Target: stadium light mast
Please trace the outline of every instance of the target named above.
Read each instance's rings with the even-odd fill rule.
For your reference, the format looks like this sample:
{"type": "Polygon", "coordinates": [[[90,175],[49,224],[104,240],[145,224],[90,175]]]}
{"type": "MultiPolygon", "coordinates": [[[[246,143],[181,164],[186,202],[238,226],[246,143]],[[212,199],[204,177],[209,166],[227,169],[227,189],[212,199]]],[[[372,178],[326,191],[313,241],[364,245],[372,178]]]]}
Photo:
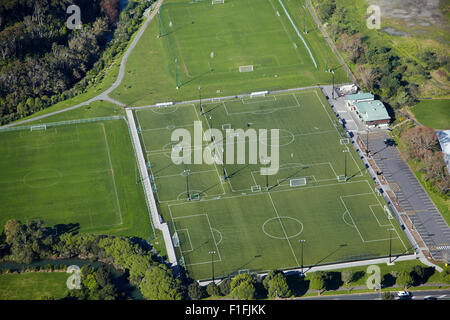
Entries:
{"type": "Polygon", "coordinates": [[[394,231],[393,227],[392,229],[391,227],[389,230],[388,228],[389,234],[389,264],[393,263],[392,262],[391,260],[392,252],[392,231],[394,231]]]}
{"type": "Polygon", "coordinates": [[[210,251],[208,252],[211,256],[212,272],[212,279],[213,283],[215,282],[214,279],[214,260],[213,258],[215,253],[216,255],[216,251],[210,251]]]}
{"type": "Polygon", "coordinates": [[[334,99],[334,94],[335,88],[334,90],[335,85],[333,84],[335,83],[334,79],[335,81],[334,76],[334,70],[330,69],[332,70],[330,71],[332,74],[332,99],[334,99]]]}
{"type": "Polygon", "coordinates": [[[198,86],[199,94],[200,108],[201,116],[203,112],[203,110],[201,100],[201,88],[202,87],[198,86]]]}
{"type": "Polygon", "coordinates": [[[301,274],[304,275],[303,270],[303,244],[307,241],[303,239],[302,240],[298,240],[301,244],[301,274]]]}
{"type": "Polygon", "coordinates": [[[367,132],[366,143],[366,155],[368,158],[369,154],[369,128],[367,128],[367,132]]]}
{"type": "Polygon", "coordinates": [[[304,5],[303,4],[304,14],[304,34],[307,34],[306,25],[306,9],[304,5]]]}
{"type": "Polygon", "coordinates": [[[189,188],[189,176],[190,170],[185,168],[184,173],[186,177],[186,181],[187,195],[187,199],[190,201],[191,200],[189,188]]]}
{"type": "Polygon", "coordinates": [[[347,156],[348,148],[347,150],[343,150],[344,156],[344,171],[345,183],[347,180],[347,156]]]}
{"type": "Polygon", "coordinates": [[[178,61],[176,57],[175,59],[175,68],[176,84],[176,89],[179,89],[178,80],[178,61]]]}

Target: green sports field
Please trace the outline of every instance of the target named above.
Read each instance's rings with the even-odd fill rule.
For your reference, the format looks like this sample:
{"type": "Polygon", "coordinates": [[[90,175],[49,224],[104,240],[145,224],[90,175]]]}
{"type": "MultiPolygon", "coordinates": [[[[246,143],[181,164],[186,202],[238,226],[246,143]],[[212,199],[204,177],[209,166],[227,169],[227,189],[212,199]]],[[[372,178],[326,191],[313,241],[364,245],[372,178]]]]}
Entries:
{"type": "MultiPolygon", "coordinates": [[[[166,107],[137,109],[135,113],[144,149],[151,166],[149,170],[159,204],[160,213],[169,224],[175,240],[178,257],[191,276],[197,279],[211,278],[211,259],[214,259],[215,277],[246,271],[262,271],[277,268],[283,269],[299,267],[301,260],[300,240],[304,240],[304,265],[322,264],[385,256],[389,254],[390,228],[396,228],[392,233],[392,249],[397,254],[406,253],[410,246],[395,221],[385,209],[385,204],[350,141],[345,140],[345,135],[320,90],[309,89],[261,97],[226,100],[202,103],[202,112],[198,103],[166,107]],[[183,128],[193,134],[194,121],[202,121],[203,130],[214,128],[221,130],[225,140],[213,142],[225,150],[224,159],[232,142],[226,139],[226,129],[280,129],[279,149],[280,157],[280,169],[276,175],[268,177],[268,191],[265,178],[259,171],[263,164],[202,164],[174,164],[171,159],[172,151],[177,142],[171,142],[171,134],[176,129],[183,128]],[[304,182],[291,186],[298,178],[304,182]],[[188,184],[191,200],[186,196],[188,184]],[[190,169],[188,177],[183,173],[190,169]],[[347,182],[343,177],[347,170],[347,182]]],[[[234,139],[245,139],[244,135],[234,139]]],[[[250,156],[247,148],[246,159],[250,156]]],[[[211,142],[205,141],[203,147],[211,142]]]]}
{"type": "Polygon", "coordinates": [[[146,239],[153,234],[149,219],[142,188],[136,181],[135,161],[127,124],[124,120],[103,121],[54,126],[49,126],[44,130],[24,130],[0,132],[0,212],[0,224],[2,229],[8,219],[28,220],[43,219],[47,225],[64,224],[79,224],[80,231],[121,235],[139,236],[146,239]]]}
{"type": "Polygon", "coordinates": [[[325,71],[328,63],[328,69],[333,69],[336,84],[349,81],[345,72],[326,43],[308,11],[304,10],[305,1],[281,0],[227,0],[223,3],[213,5],[210,1],[166,0],[158,14],[151,23],[127,61],[126,73],[122,85],[112,93],[113,97],[131,106],[142,106],[164,101],[187,101],[199,96],[199,86],[204,97],[217,97],[263,90],[273,90],[302,87],[322,83],[332,83],[332,74],[325,71]],[[253,72],[239,72],[239,66],[253,66],[253,72]],[[303,33],[305,21],[307,33],[303,33]]]}

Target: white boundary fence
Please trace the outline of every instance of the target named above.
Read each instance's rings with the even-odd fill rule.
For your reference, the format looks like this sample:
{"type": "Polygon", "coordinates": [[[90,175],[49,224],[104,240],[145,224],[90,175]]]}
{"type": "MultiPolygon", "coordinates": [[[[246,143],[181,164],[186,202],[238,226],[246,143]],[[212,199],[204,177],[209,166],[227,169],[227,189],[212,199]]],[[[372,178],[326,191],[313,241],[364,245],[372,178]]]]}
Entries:
{"type": "Polygon", "coordinates": [[[48,128],[51,127],[69,125],[74,124],[87,123],[105,121],[113,120],[117,120],[121,119],[126,120],[124,116],[112,116],[108,117],[100,117],[83,119],[71,120],[57,122],[49,123],[45,123],[43,124],[39,123],[23,126],[0,128],[0,132],[18,131],[25,130],[29,130],[33,127],[44,125],[48,128]]]}
{"type": "Polygon", "coordinates": [[[128,120],[131,136],[137,159],[143,187],[147,204],[150,210],[152,220],[155,227],[162,231],[166,247],[169,262],[171,263],[173,267],[177,265],[177,261],[172,239],[167,222],[162,222],[162,218],[159,215],[151,185],[144,156],[142,150],[132,110],[130,109],[126,109],[126,113],[128,120]]]}

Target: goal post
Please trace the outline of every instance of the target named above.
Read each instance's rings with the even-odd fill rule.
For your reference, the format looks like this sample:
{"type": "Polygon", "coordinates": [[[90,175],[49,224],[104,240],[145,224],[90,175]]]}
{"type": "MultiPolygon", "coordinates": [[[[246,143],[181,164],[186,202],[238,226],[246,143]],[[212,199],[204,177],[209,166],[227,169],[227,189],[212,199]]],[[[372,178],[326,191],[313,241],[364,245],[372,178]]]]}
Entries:
{"type": "Polygon", "coordinates": [[[40,125],[35,125],[30,127],[30,131],[45,130],[47,129],[47,126],[44,124],[40,125]]]}
{"type": "Polygon", "coordinates": [[[304,186],[307,183],[306,178],[297,178],[293,179],[290,179],[290,187],[304,186]]]}
{"type": "Polygon", "coordinates": [[[224,0],[212,0],[212,5],[217,4],[223,4],[224,2],[224,0]]]}
{"type": "Polygon", "coordinates": [[[253,72],[253,65],[247,65],[245,66],[239,66],[239,72],[253,72]]]}
{"type": "Polygon", "coordinates": [[[180,244],[178,234],[179,233],[175,232],[172,237],[172,239],[174,247],[180,247],[180,244]]]}

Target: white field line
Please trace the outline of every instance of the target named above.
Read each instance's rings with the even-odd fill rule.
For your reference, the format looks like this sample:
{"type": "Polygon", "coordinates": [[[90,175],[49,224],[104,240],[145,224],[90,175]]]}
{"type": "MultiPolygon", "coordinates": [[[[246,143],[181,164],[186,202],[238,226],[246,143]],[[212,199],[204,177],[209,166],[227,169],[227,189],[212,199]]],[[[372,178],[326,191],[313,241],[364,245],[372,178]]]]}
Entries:
{"type": "MultiPolygon", "coordinates": [[[[217,166],[215,162],[214,161],[214,166],[216,170],[218,176],[219,182],[220,186],[221,185],[223,192],[223,194],[226,194],[226,192],[221,181],[221,175],[219,173],[219,169],[218,171],[217,166]]],[[[201,120],[197,111],[194,104],[191,105],[194,107],[195,112],[197,116],[198,121],[202,121],[201,120]]],[[[207,124],[208,124],[208,128],[211,129],[210,126],[209,121],[206,120],[207,124]]],[[[225,168],[225,172],[228,177],[228,174],[225,168]]],[[[218,142],[214,141],[214,145],[215,144],[218,142]]],[[[206,115],[204,114],[205,119],[206,119],[206,115]]],[[[205,132],[202,132],[202,136],[204,133],[205,132]]],[[[222,161],[223,163],[223,160],[222,161]]]]}
{"type": "MultiPolygon", "coordinates": [[[[392,220],[398,221],[395,219],[391,219],[387,221],[391,222],[390,223],[391,228],[394,230],[401,242],[402,243],[405,250],[406,252],[408,249],[407,247],[401,238],[397,230],[394,225],[393,226],[392,220]]],[[[375,192],[372,189],[372,193],[375,197],[376,198],[379,205],[383,207],[383,205],[380,201],[375,192]]],[[[366,182],[369,186],[370,187],[369,181],[365,180],[366,182]]]]}
{"type": "Polygon", "coordinates": [[[110,168],[112,176],[113,183],[116,201],[119,212],[120,218],[120,224],[122,224],[123,223],[121,210],[120,203],[118,196],[118,194],[114,175],[114,171],[112,166],[112,162],[110,154],[110,151],[106,134],[106,131],[103,123],[100,123],[101,127],[102,126],[105,142],[108,156],[110,168]]]}
{"type": "Polygon", "coordinates": [[[369,207],[379,226],[382,227],[387,227],[391,225],[389,224],[381,224],[372,207],[381,207],[384,213],[383,207],[378,204],[376,205],[369,205],[369,207]]]}
{"type": "Polygon", "coordinates": [[[298,36],[302,41],[306,48],[317,70],[318,67],[316,62],[309,47],[304,39],[301,35],[294,23],[281,0],[279,0],[279,2],[283,8],[294,29],[298,36]]]}
{"type": "MultiPolygon", "coordinates": [[[[216,247],[217,252],[219,259],[220,260],[212,260],[215,262],[222,262],[221,255],[220,257],[220,252],[218,249],[213,232],[209,219],[208,215],[207,213],[192,215],[176,217],[174,218],[169,204],[168,209],[169,207],[169,213],[171,217],[173,226],[173,228],[175,231],[181,230],[185,230],[183,229],[179,229],[177,230],[175,224],[174,220],[179,219],[191,218],[193,217],[206,216],[210,229],[212,236],[212,238],[216,247]]],[[[210,259],[206,262],[201,262],[189,264],[186,264],[186,266],[198,265],[202,264],[211,263],[210,259]]],[[[193,245],[191,241],[191,246],[193,249],[193,245]]]]}
{"type": "Polygon", "coordinates": [[[180,249],[182,253],[190,252],[194,250],[190,236],[190,234],[188,228],[183,228],[185,229],[181,229],[175,230],[179,235],[180,231],[186,231],[189,242],[190,247],[192,248],[188,250],[181,250],[181,242],[180,245],[180,249]]]}
{"type": "Polygon", "coordinates": [[[297,258],[291,244],[288,236],[287,235],[286,231],[282,222],[281,219],[280,215],[279,215],[270,193],[271,192],[267,192],[271,201],[273,207],[277,216],[281,226],[283,230],[284,236],[285,234],[286,240],[287,240],[292,253],[294,257],[294,260],[299,266],[297,258]]]}
{"type": "MultiPolygon", "coordinates": [[[[155,180],[157,178],[162,178],[177,177],[181,176],[181,173],[177,174],[162,176],[154,176],[155,180]]],[[[216,172],[216,170],[207,170],[203,171],[197,171],[193,172],[191,171],[190,175],[194,174],[198,174],[212,172],[216,172]]]]}
{"type": "MultiPolygon", "coordinates": [[[[262,195],[260,194],[262,193],[248,193],[250,194],[241,195],[243,194],[237,195],[233,195],[221,197],[220,199],[215,198],[207,199],[203,199],[199,201],[217,201],[227,199],[237,198],[262,195]]],[[[342,183],[335,183],[333,184],[322,185],[314,186],[310,186],[301,188],[301,190],[316,188],[323,188],[337,186],[342,185],[342,183]]],[[[288,188],[290,189],[271,191],[271,193],[300,191],[298,190],[300,189],[296,189],[288,188]]],[[[172,201],[174,202],[167,205],[172,206],[185,205],[192,202],[178,202],[172,201]]],[[[348,184],[346,185],[367,182],[363,180],[360,181],[354,181],[345,183],[348,184]]]]}
{"type": "MultiPolygon", "coordinates": [[[[341,136],[337,128],[337,127],[334,126],[335,122],[334,123],[326,108],[319,96],[317,92],[317,90],[314,91],[316,95],[324,110],[324,111],[327,115],[330,121],[337,133],[338,133],[339,137],[341,137],[341,136]]],[[[354,162],[356,166],[356,168],[361,170],[349,149],[347,145],[347,150],[349,151],[350,155],[354,162]]],[[[361,176],[363,175],[361,172],[361,176]]]]}

